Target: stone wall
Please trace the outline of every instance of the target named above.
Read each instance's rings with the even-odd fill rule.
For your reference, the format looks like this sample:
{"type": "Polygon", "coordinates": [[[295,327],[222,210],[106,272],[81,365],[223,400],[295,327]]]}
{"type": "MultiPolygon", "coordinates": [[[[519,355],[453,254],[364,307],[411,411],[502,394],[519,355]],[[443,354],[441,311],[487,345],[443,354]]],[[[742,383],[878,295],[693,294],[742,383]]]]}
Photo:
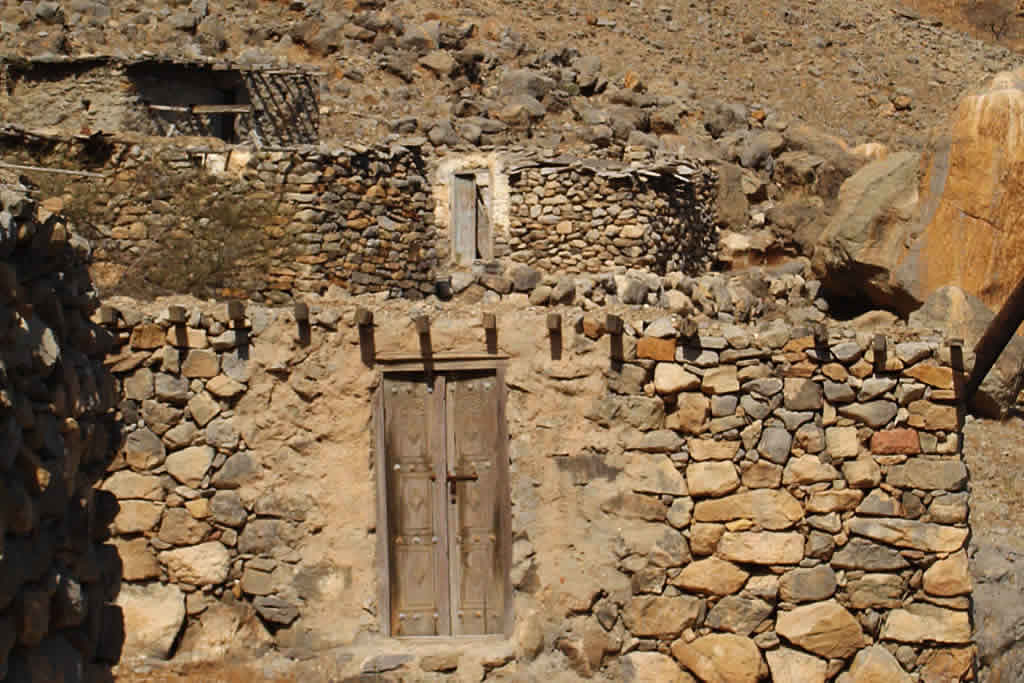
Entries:
{"type": "Polygon", "coordinates": [[[0,176],[0,679],[13,682],[102,680],[120,653],[122,625],[119,612],[111,604],[120,576],[117,558],[101,545],[105,533],[104,500],[93,491],[115,451],[119,429],[112,418],[117,396],[112,379],[101,363],[111,338],[89,320],[97,301],[87,273],[88,245],[59,217],[27,198],[22,188],[0,176]]]}
{"type": "Polygon", "coordinates": [[[64,130],[68,134],[101,132],[132,133],[160,136],[212,136],[232,142],[249,142],[273,146],[316,144],[319,140],[319,78],[315,71],[297,69],[271,69],[200,61],[192,62],[157,58],[129,60],[98,56],[81,58],[0,59],[4,87],[0,91],[0,99],[4,104],[2,119],[6,123],[64,130]],[[250,113],[234,115],[189,110],[192,105],[251,105],[250,113]]]}
{"type": "Polygon", "coordinates": [[[633,267],[659,274],[682,271],[688,274],[703,272],[713,262],[717,238],[713,207],[715,182],[711,171],[703,166],[688,165],[651,170],[564,160],[517,167],[511,175],[511,202],[508,247],[511,258],[548,272],[597,273],[616,267],[633,267]]]}
{"type": "MultiPolygon", "coordinates": [[[[889,322],[820,328],[815,285],[798,273],[760,273],[767,300],[757,322],[737,325],[734,304],[709,315],[696,305],[687,315],[700,326],[696,336],[684,337],[688,325],[662,307],[633,307],[572,293],[571,305],[550,309],[531,307],[524,292],[418,303],[362,298],[311,299],[311,325],[303,329],[290,311],[249,305],[244,324],[230,322],[224,304],[186,302],[185,323],[173,325],[166,302],[144,304],[119,298],[118,349],[107,363],[119,379],[127,444],[101,488],[122,501],[111,528],[126,571],[119,599],[129,635],[124,666],[140,655],[174,656],[175,661],[220,660],[233,655],[285,657],[312,679],[372,673],[386,680],[485,679],[566,671],[601,680],[756,680],[760,673],[779,681],[866,680],[871,671],[882,680],[961,680],[971,663],[970,583],[966,572],[967,474],[963,464],[950,348],[941,337],[889,322]],[[430,315],[433,351],[483,352],[482,311],[497,313],[499,350],[508,357],[515,630],[511,638],[459,644],[382,638],[377,602],[375,497],[370,413],[380,368],[365,365],[367,345],[354,320],[357,305],[374,308],[376,352],[419,352],[412,316],[430,315]],[[609,312],[622,316],[624,335],[610,335],[604,325],[609,312]],[[557,344],[548,334],[548,312],[564,316],[557,344]],[[887,340],[884,358],[875,344],[876,333],[887,340]]],[[[700,293],[760,287],[723,276],[645,283],[660,305],[672,300],[716,301],[700,293]]]]}
{"type": "Polygon", "coordinates": [[[149,138],[96,136],[58,137],[7,128],[0,132],[0,148],[8,158],[25,164],[52,165],[94,174],[82,177],[27,171],[41,198],[73,218],[95,245],[94,278],[103,295],[127,293],[137,297],[188,291],[200,296],[245,296],[260,302],[281,303],[334,286],[353,294],[378,292],[418,299],[434,292],[437,279],[450,278],[457,290],[476,282],[505,294],[515,268],[524,266],[543,274],[582,274],[609,277],[630,267],[657,273],[705,271],[714,260],[718,237],[713,208],[715,177],[707,166],[686,162],[648,169],[594,161],[559,159],[522,150],[442,159],[424,158],[414,140],[369,148],[257,150],[201,142],[190,146],[149,138]],[[454,264],[449,226],[448,185],[453,172],[467,166],[487,170],[494,241],[494,261],[454,264]]]}

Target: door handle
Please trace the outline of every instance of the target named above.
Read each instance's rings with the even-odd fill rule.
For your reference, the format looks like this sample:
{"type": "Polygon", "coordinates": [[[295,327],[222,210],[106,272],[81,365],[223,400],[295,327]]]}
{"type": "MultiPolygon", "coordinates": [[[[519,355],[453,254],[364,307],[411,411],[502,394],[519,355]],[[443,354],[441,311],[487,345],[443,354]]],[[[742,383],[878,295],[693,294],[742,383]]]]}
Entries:
{"type": "Polygon", "coordinates": [[[470,474],[458,474],[454,472],[449,472],[447,475],[447,479],[449,486],[449,492],[453,499],[456,494],[456,484],[460,481],[477,481],[479,477],[476,473],[470,474]]]}

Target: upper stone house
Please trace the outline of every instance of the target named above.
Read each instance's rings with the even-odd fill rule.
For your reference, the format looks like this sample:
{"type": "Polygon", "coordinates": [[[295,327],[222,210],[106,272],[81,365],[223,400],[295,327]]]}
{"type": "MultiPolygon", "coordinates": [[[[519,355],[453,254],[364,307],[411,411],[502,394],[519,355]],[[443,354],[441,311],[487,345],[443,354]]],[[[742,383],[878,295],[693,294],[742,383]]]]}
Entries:
{"type": "Polygon", "coordinates": [[[285,68],[256,67],[229,63],[182,60],[152,56],[130,59],[98,55],[92,56],[21,58],[0,58],[0,117],[4,122],[36,128],[55,128],[72,133],[129,132],[160,136],[186,135],[216,137],[231,143],[250,142],[263,146],[289,146],[319,142],[319,74],[314,70],[292,66],[285,68]]]}

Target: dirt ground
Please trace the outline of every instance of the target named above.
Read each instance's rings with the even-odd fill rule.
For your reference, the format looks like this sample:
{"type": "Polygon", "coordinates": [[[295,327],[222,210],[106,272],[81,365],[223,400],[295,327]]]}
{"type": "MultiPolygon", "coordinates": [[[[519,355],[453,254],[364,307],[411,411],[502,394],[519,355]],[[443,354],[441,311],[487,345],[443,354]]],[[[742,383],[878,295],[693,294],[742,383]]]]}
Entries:
{"type": "Polygon", "coordinates": [[[1019,532],[1024,526],[1024,428],[1024,417],[1017,415],[1003,422],[992,420],[968,420],[964,430],[964,453],[970,476],[971,503],[970,522],[975,540],[995,541],[1007,546],[1024,549],[1024,540],[1019,532]]]}

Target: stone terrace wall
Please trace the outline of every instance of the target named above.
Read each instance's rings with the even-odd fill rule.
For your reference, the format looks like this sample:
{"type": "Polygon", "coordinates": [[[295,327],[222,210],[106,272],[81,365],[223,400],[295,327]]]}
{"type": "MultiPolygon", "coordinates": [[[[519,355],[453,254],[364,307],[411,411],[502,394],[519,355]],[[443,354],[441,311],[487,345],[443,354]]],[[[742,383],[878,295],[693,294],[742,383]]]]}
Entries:
{"type": "MultiPolygon", "coordinates": [[[[178,661],[217,659],[242,651],[275,652],[302,660],[311,680],[372,673],[384,680],[443,680],[454,673],[477,680],[572,669],[578,676],[620,681],[703,680],[754,681],[761,672],[775,680],[825,681],[847,670],[854,682],[874,671],[880,680],[962,680],[971,665],[970,583],[966,573],[967,487],[948,346],[939,336],[889,329],[886,359],[874,358],[873,334],[835,326],[815,345],[814,285],[795,272],[763,276],[769,300],[758,323],[734,325],[726,296],[716,321],[698,312],[699,336],[682,339],[680,319],[659,308],[600,305],[573,293],[573,306],[556,308],[565,318],[563,357],[551,360],[545,308],[529,307],[526,294],[417,305],[392,301],[375,307],[377,351],[417,350],[411,314],[430,314],[434,350],[481,351],[480,311],[496,311],[500,349],[509,355],[509,419],[516,631],[505,641],[440,645],[383,639],[377,615],[370,399],[379,375],[363,364],[353,310],[370,299],[316,300],[308,333],[301,333],[290,311],[250,306],[246,323],[236,330],[222,305],[188,303],[187,322],[175,329],[165,307],[119,300],[118,351],[107,361],[123,389],[122,415],[131,432],[102,489],[122,501],[112,526],[126,581],[118,600],[129,624],[146,623],[149,629],[129,630],[126,654],[174,655],[178,661]],[[603,325],[609,311],[625,318],[624,336],[613,339],[603,325]]],[[[695,302],[715,302],[700,292],[738,291],[736,278],[709,277],[652,289],[658,304],[687,289],[695,302]]]]}
{"type": "Polygon", "coordinates": [[[118,429],[113,420],[116,395],[112,379],[101,363],[110,342],[109,335],[89,321],[97,302],[87,273],[88,245],[71,231],[66,221],[27,199],[23,189],[0,180],[0,679],[11,682],[105,680],[105,669],[120,656],[121,616],[111,604],[120,575],[116,557],[100,545],[105,533],[104,502],[92,489],[115,452],[118,429]]]}
{"type": "MultiPolygon", "coordinates": [[[[51,137],[8,128],[0,131],[0,149],[10,161],[88,171],[103,177],[80,177],[25,171],[49,206],[70,216],[95,244],[94,276],[102,293],[141,296],[188,291],[200,296],[242,296],[275,305],[309,293],[321,293],[333,285],[352,294],[381,292],[417,299],[434,292],[437,277],[469,274],[500,294],[517,264],[544,273],[606,274],[615,269],[638,268],[656,273],[705,271],[713,259],[718,239],[712,210],[715,176],[705,166],[684,164],[651,170],[581,161],[532,161],[524,168],[521,152],[510,157],[515,165],[498,170],[513,180],[507,224],[494,226],[497,260],[483,268],[457,270],[451,261],[449,228],[438,224],[435,200],[443,181],[431,180],[444,161],[424,158],[417,147],[394,144],[371,148],[353,147],[330,151],[306,148],[283,151],[256,151],[217,145],[207,140],[189,146],[151,139],[98,137],[51,137]]],[[[474,281],[461,277],[463,287],[474,281]]]]}
{"type": "Polygon", "coordinates": [[[509,246],[511,259],[534,266],[545,272],[598,273],[618,266],[644,269],[659,274],[681,271],[690,274],[705,271],[713,260],[717,243],[716,218],[713,211],[715,184],[712,171],[702,166],[684,165],[685,177],[670,167],[657,172],[576,161],[510,169],[510,209],[509,246]]]}
{"type": "Polygon", "coordinates": [[[14,161],[58,165],[103,174],[103,179],[27,172],[54,208],[70,215],[95,244],[94,274],[103,295],[127,293],[135,296],[187,291],[203,296],[247,295],[255,300],[282,303],[301,293],[319,292],[334,284],[351,292],[394,291],[411,297],[434,291],[435,254],[432,210],[422,158],[415,149],[401,147],[353,148],[324,152],[306,148],[282,152],[255,152],[207,145],[138,144],[136,139],[51,138],[7,130],[0,138],[4,152],[14,161]]]}

